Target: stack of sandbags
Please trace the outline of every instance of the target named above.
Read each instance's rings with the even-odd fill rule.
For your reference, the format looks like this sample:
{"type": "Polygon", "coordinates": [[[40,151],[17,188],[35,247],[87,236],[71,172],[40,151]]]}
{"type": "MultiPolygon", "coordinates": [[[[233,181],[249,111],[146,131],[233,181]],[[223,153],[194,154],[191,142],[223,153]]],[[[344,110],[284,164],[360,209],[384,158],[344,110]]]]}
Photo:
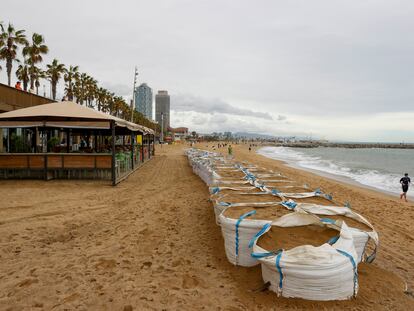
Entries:
{"type": "Polygon", "coordinates": [[[246,162],[239,163],[215,153],[196,150],[192,150],[187,155],[195,173],[199,175],[210,187],[210,192],[217,224],[221,226],[227,259],[233,264],[248,267],[261,264],[263,278],[265,282],[270,282],[270,289],[285,297],[297,297],[316,300],[335,300],[347,299],[355,295],[358,290],[357,265],[364,260],[370,262],[374,259],[378,242],[378,236],[371,224],[363,217],[349,208],[341,206],[328,195],[318,189],[313,191],[307,185],[299,184],[276,172],[255,166],[246,162]],[[372,254],[366,255],[368,240],[374,241],[375,248],[372,254]]]}
{"type": "Polygon", "coordinates": [[[275,204],[257,205],[252,204],[243,206],[228,206],[219,216],[219,220],[225,245],[225,250],[227,258],[232,264],[247,267],[253,266],[258,264],[257,259],[251,256],[252,250],[248,245],[250,241],[261,229],[266,224],[270,224],[275,220],[282,216],[293,212],[276,203],[275,204]]]}
{"type": "Polygon", "coordinates": [[[347,226],[344,222],[339,230],[330,227],[311,215],[296,213],[291,213],[266,226],[254,237],[250,243],[253,249],[253,256],[257,258],[261,265],[264,282],[270,282],[269,289],[284,297],[293,297],[314,300],[341,300],[348,299],[356,295],[358,291],[357,256],[355,249],[352,235],[347,226]]]}

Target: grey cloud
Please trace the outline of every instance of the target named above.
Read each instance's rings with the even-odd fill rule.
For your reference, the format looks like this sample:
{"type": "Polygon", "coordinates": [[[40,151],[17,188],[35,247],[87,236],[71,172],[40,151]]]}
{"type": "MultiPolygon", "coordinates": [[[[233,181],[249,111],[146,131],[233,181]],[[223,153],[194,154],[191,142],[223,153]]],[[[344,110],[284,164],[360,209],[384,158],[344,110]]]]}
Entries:
{"type": "MultiPolygon", "coordinates": [[[[34,31],[43,34],[50,51],[41,67],[55,58],[66,64],[79,65],[81,71],[90,74],[110,90],[127,97],[131,97],[134,65],[139,67],[139,82],[146,82],[155,90],[166,89],[173,94],[196,94],[201,98],[173,98],[171,108],[180,111],[195,111],[208,114],[205,126],[223,126],[240,116],[259,118],[256,123],[274,119],[270,127],[290,121],[300,116],[307,120],[322,115],[326,118],[346,118],[363,115],[368,118],[377,113],[414,111],[414,56],[414,37],[410,31],[414,26],[414,0],[391,1],[387,0],[352,1],[302,0],[285,1],[281,0],[265,1],[260,5],[248,0],[237,0],[237,10],[234,9],[234,1],[191,1],[187,0],[153,1],[124,0],[120,6],[116,1],[82,0],[60,1],[57,8],[55,0],[43,0],[41,11],[37,0],[22,0],[17,2],[10,1],[2,7],[3,22],[11,21],[18,29],[27,29],[28,36],[34,31]],[[221,125],[207,121],[214,114],[226,114],[229,120],[221,125]],[[112,44],[108,38],[116,38],[116,44],[112,44]],[[202,99],[206,97],[219,98],[226,100],[202,99]],[[137,11],[146,13],[137,18],[137,11]]],[[[327,132],[343,137],[343,133],[333,127],[327,132]]],[[[378,124],[378,139],[382,138],[383,124],[378,124]]],[[[6,82],[6,74],[4,69],[0,74],[0,82],[6,82]]],[[[403,131],[406,126],[404,122],[397,122],[403,131]]],[[[63,94],[63,83],[59,83],[60,94],[63,94]]],[[[308,126],[319,126],[315,122],[308,126]]]]}
{"type": "Polygon", "coordinates": [[[124,84],[120,84],[109,82],[103,82],[102,85],[104,88],[108,89],[108,91],[112,92],[119,96],[122,96],[131,97],[133,87],[132,86],[130,87],[124,84]]]}
{"type": "Polygon", "coordinates": [[[191,95],[174,95],[172,98],[172,102],[171,109],[177,111],[192,111],[196,112],[213,114],[214,113],[221,113],[233,115],[254,117],[269,120],[273,120],[272,116],[268,113],[259,112],[248,109],[239,108],[229,104],[219,99],[209,99],[198,97],[191,95]]]}
{"type": "Polygon", "coordinates": [[[287,117],[282,115],[278,115],[277,120],[279,121],[283,121],[287,120],[287,117]]]}
{"type": "Polygon", "coordinates": [[[208,121],[209,120],[206,117],[202,116],[197,115],[199,116],[194,116],[192,119],[192,123],[196,125],[203,125],[207,123],[208,121]]]}

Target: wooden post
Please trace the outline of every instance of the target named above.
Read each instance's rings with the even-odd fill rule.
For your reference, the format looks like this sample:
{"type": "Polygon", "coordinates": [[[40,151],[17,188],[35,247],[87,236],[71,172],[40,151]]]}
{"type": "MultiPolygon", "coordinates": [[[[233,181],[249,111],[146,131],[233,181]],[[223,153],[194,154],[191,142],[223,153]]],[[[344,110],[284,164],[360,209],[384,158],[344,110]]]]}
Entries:
{"type": "Polygon", "coordinates": [[[3,152],[3,130],[4,129],[0,128],[0,153],[3,152]]]}
{"type": "Polygon", "coordinates": [[[10,128],[8,128],[7,131],[7,152],[10,153],[11,153],[10,146],[10,128]]]}
{"type": "Polygon", "coordinates": [[[70,151],[70,129],[67,129],[66,132],[66,142],[67,146],[66,150],[68,154],[70,151]]]}
{"type": "Polygon", "coordinates": [[[135,152],[134,147],[134,133],[135,132],[131,131],[131,136],[130,140],[131,146],[131,154],[132,158],[131,159],[132,163],[131,166],[133,172],[134,169],[134,150],[135,152]]]}
{"type": "Polygon", "coordinates": [[[116,166],[115,155],[115,121],[112,120],[111,123],[111,128],[112,146],[112,184],[114,187],[116,184],[116,173],[115,168],[116,170],[115,164],[116,166]]]}
{"type": "Polygon", "coordinates": [[[94,149],[97,154],[98,151],[98,140],[97,131],[95,131],[94,134],[94,149]]]}
{"type": "Polygon", "coordinates": [[[47,182],[48,178],[47,176],[48,174],[48,162],[47,151],[44,155],[44,178],[47,182]]]}
{"type": "Polygon", "coordinates": [[[152,152],[153,156],[155,156],[155,135],[152,135],[153,151],[152,149],[153,154],[152,152]]]}
{"type": "Polygon", "coordinates": [[[37,127],[36,129],[32,131],[31,142],[32,152],[35,153],[37,152],[36,143],[37,127]]]}
{"type": "Polygon", "coordinates": [[[150,136],[149,134],[147,139],[148,147],[148,158],[151,159],[151,141],[150,136]]]}

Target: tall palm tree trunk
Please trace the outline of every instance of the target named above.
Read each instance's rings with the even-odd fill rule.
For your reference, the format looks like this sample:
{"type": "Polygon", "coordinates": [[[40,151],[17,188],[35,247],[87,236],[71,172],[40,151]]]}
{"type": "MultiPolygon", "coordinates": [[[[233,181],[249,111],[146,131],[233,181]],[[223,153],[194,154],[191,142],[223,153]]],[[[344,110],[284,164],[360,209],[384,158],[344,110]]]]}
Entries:
{"type": "Polygon", "coordinates": [[[54,101],[56,98],[56,88],[57,84],[56,82],[52,82],[52,97],[54,101]]]}
{"type": "Polygon", "coordinates": [[[8,79],[8,84],[10,87],[11,83],[11,79],[12,65],[12,59],[7,59],[6,64],[7,73],[8,79]]]}
{"type": "Polygon", "coordinates": [[[33,74],[34,70],[34,66],[32,66],[31,69],[32,74],[30,74],[30,90],[34,89],[35,79],[35,75],[33,74]]]}

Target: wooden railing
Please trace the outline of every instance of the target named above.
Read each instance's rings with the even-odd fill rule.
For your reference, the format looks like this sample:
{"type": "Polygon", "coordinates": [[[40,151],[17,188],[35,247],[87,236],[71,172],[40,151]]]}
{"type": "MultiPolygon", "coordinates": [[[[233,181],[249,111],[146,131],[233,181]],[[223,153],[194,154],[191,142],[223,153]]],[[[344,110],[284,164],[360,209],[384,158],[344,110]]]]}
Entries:
{"type": "Polygon", "coordinates": [[[42,178],[46,179],[61,178],[90,178],[109,179],[111,174],[112,157],[111,154],[79,154],[57,153],[18,153],[12,154],[8,153],[4,153],[0,155],[0,178],[42,178]]]}

